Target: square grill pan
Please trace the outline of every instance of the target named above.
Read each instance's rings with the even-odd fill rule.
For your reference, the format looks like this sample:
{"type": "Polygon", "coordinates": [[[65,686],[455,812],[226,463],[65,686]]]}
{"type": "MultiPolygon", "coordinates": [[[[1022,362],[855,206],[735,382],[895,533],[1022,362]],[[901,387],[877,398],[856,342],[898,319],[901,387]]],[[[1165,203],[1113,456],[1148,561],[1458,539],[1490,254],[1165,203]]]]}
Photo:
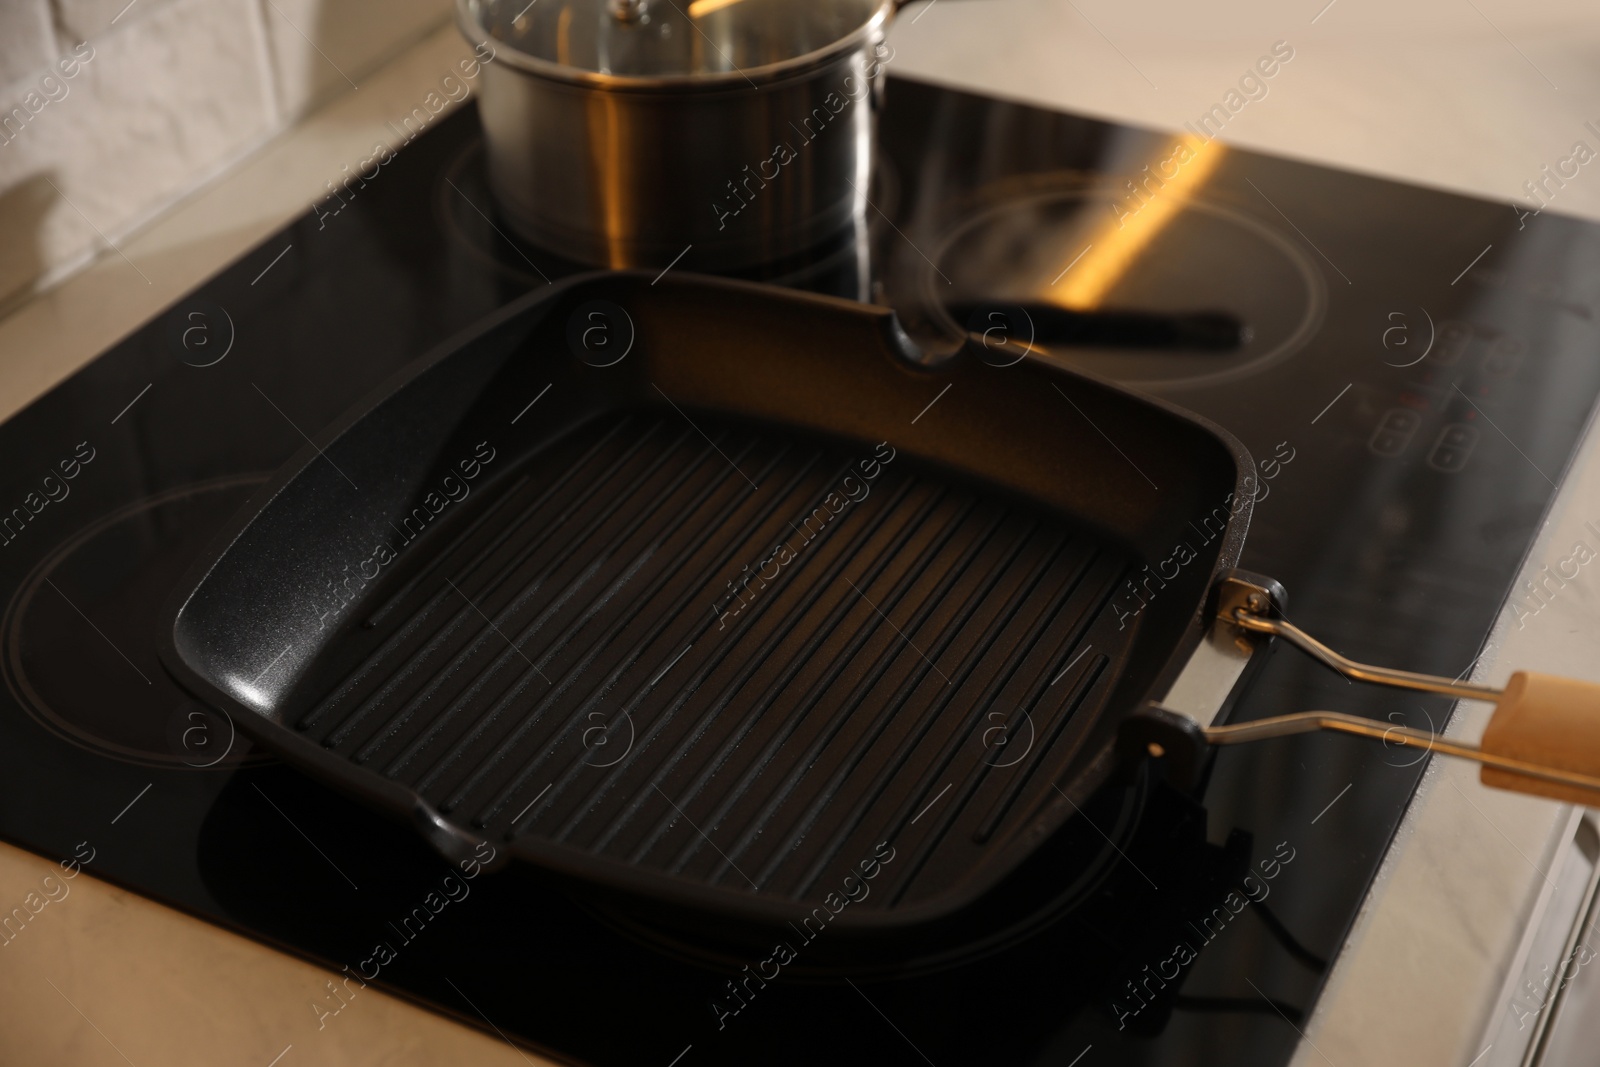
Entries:
{"type": "Polygon", "coordinates": [[[288,762],[416,825],[445,856],[460,859],[489,841],[499,857],[535,864],[597,895],[707,923],[782,924],[849,897],[829,927],[859,933],[911,930],[975,904],[1055,831],[1111,770],[1116,725],[1176,673],[1206,629],[1202,610],[1216,575],[1234,565],[1249,513],[1249,458],[1236,441],[1191,414],[1034,359],[995,367],[978,344],[930,364],[882,308],[732,281],[619,273],[571,279],[516,303],[388,382],[284,466],[173,594],[164,658],[175,677],[288,762]],[[1174,545],[1204,546],[1172,574],[1174,545]]]}

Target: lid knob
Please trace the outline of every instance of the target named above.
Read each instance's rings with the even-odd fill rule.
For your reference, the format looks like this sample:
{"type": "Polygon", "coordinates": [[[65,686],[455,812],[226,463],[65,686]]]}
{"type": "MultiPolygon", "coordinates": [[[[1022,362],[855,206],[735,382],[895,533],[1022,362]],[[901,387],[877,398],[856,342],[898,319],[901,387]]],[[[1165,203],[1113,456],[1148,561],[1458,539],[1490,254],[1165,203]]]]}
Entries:
{"type": "Polygon", "coordinates": [[[610,0],[610,10],[613,18],[622,23],[634,23],[640,21],[645,13],[647,0],[610,0]]]}

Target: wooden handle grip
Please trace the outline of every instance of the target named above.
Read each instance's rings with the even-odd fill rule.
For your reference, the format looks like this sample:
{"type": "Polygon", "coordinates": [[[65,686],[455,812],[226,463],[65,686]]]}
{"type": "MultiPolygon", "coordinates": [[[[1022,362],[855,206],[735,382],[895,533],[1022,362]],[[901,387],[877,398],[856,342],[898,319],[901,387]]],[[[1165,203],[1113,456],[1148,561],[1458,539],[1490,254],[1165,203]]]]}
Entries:
{"type": "MultiPolygon", "coordinates": [[[[1484,753],[1530,762],[1548,768],[1600,778],[1600,684],[1535,673],[1517,672],[1507,685],[1481,741],[1481,748],[1484,753]]],[[[1546,781],[1510,770],[1485,765],[1479,775],[1484,785],[1552,798],[1576,804],[1600,807],[1600,789],[1546,781]]]]}

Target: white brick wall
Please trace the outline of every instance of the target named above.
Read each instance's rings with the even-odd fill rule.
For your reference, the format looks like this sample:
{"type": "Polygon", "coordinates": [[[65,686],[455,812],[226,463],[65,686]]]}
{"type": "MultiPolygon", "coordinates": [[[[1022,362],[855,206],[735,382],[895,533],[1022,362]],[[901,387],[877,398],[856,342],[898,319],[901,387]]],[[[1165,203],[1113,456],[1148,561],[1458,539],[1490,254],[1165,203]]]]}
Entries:
{"type": "Polygon", "coordinates": [[[0,312],[83,263],[208,180],[332,94],[349,91],[369,71],[449,18],[451,0],[102,0],[0,0],[0,312]]]}

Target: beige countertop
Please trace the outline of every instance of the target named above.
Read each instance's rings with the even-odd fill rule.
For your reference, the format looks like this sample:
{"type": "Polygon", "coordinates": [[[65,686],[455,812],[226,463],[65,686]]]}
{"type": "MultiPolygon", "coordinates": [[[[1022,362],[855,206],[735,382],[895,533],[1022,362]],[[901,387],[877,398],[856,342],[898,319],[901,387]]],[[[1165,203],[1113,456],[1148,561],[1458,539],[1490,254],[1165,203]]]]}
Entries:
{"type": "Polygon", "coordinates": [[[93,861],[73,875],[51,861],[0,845],[0,901],[33,915],[0,945],[0,1062],[48,1067],[182,1067],[206,1065],[385,1067],[444,1064],[545,1066],[554,1062],[515,1048],[493,1033],[477,1031],[374,989],[350,982],[331,993],[327,984],[344,978],[93,878],[93,861]],[[317,1011],[344,1002],[342,1009],[324,1016],[317,1011]]]}
{"type": "MultiPolygon", "coordinates": [[[[1148,126],[1176,129],[1218,101],[1256,57],[1283,40],[1296,52],[1270,90],[1229,122],[1223,137],[1236,144],[1511,202],[1578,140],[1600,143],[1583,123],[1600,119],[1600,23],[1589,0],[1456,0],[1179,3],[1173,0],[1119,6],[1107,0],[937,0],[907,11],[894,30],[895,72],[1148,126]]],[[[97,881],[91,864],[0,953],[0,1061],[78,1067],[100,1065],[535,1063],[497,1037],[368,989],[321,1029],[311,1004],[329,977],[315,967],[97,881]]],[[[1297,1064],[1469,1063],[1504,1010],[1502,986],[1553,854],[1571,819],[1561,806],[1482,789],[1471,769],[1437,759],[1311,1023],[1297,1064]]],[[[370,154],[375,139],[394,141],[387,121],[405,112],[467,49],[445,28],[75,275],[0,319],[0,418],[8,417],[308,206],[340,168],[370,154]]],[[[1523,630],[1504,620],[1480,677],[1499,680],[1514,665],[1600,677],[1591,651],[1600,632],[1600,597],[1580,579],[1573,592],[1523,630]]],[[[1571,527],[1600,516],[1600,445],[1591,434],[1534,556],[1558,559],[1571,527]]],[[[24,902],[56,868],[39,857],[0,845],[0,901],[24,902]]],[[[1599,170],[1568,182],[1552,209],[1600,220],[1599,170]]],[[[1482,718],[1458,715],[1452,732],[1475,738],[1482,718]]]]}

